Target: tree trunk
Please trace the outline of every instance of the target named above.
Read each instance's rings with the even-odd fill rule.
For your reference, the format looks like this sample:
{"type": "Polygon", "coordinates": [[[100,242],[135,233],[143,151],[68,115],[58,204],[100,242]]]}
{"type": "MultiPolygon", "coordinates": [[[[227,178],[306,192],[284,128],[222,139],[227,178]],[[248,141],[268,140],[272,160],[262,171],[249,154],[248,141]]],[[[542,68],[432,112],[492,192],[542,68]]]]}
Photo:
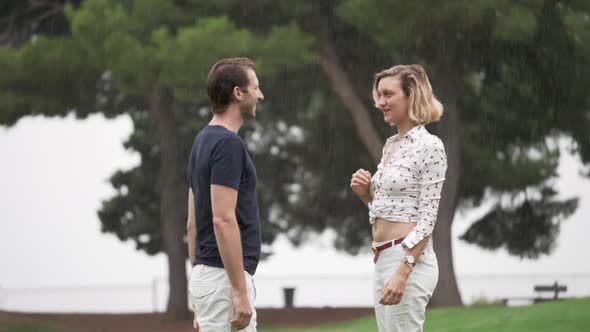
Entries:
{"type": "Polygon", "coordinates": [[[333,90],[340,99],[342,103],[351,115],[357,130],[357,134],[375,162],[379,163],[381,158],[383,141],[378,137],[377,132],[372,123],[369,117],[369,112],[361,100],[355,92],[354,88],[341,66],[334,50],[328,45],[323,48],[320,55],[320,65],[324,73],[329,80],[333,90]]]}
{"type": "Polygon", "coordinates": [[[448,168],[439,206],[437,223],[433,234],[434,246],[439,264],[439,278],[437,286],[430,302],[430,306],[461,306],[462,302],[457,285],[453,264],[452,245],[452,224],[458,200],[458,194],[460,167],[459,119],[456,106],[461,85],[455,77],[461,77],[449,70],[443,69],[437,75],[435,92],[439,91],[445,110],[440,122],[435,127],[433,131],[439,136],[444,143],[448,161],[448,168]]]}
{"type": "Polygon", "coordinates": [[[160,157],[159,185],[160,201],[160,219],[163,238],[163,247],[168,259],[169,297],[166,312],[166,318],[172,320],[184,319],[189,318],[187,288],[186,261],[186,249],[183,240],[186,229],[183,210],[178,207],[183,206],[185,192],[181,174],[182,168],[180,164],[179,151],[180,145],[176,134],[177,130],[173,113],[170,109],[171,101],[164,91],[159,88],[155,88],[150,98],[150,112],[156,124],[159,135],[160,157]]]}

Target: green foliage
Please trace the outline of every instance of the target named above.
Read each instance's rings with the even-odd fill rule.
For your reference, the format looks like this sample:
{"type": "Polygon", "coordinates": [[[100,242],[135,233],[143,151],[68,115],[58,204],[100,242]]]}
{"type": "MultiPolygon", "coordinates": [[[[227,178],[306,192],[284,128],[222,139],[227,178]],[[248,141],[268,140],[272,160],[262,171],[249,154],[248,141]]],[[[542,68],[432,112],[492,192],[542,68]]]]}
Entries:
{"type": "MultiPolygon", "coordinates": [[[[21,116],[41,114],[52,116],[63,116],[75,108],[79,117],[85,117],[93,108],[97,93],[95,83],[100,78],[100,71],[84,60],[84,53],[76,43],[69,39],[51,39],[41,36],[19,49],[10,49],[2,48],[0,55],[0,65],[4,70],[0,82],[0,124],[13,125],[21,116]]],[[[106,111],[107,116],[112,115],[106,111]]]]}
{"type": "Polygon", "coordinates": [[[220,17],[215,18],[202,18],[195,24],[191,26],[180,28],[175,36],[171,36],[169,31],[164,28],[155,32],[153,37],[156,48],[155,56],[163,65],[160,79],[163,84],[173,87],[176,98],[183,101],[192,101],[198,104],[203,102],[206,97],[206,76],[209,69],[207,65],[215,63],[218,59],[242,54],[247,55],[252,54],[252,47],[256,44],[255,37],[248,30],[238,29],[226,18],[220,17]],[[218,39],[210,36],[225,36],[218,39]]]}
{"type": "Polygon", "coordinates": [[[540,255],[550,253],[555,244],[555,240],[559,232],[558,222],[572,214],[576,210],[578,203],[577,198],[559,202],[554,200],[556,192],[549,188],[542,188],[541,197],[537,199],[525,197],[524,202],[514,206],[504,207],[499,203],[488,213],[478,221],[473,224],[461,238],[469,243],[473,243],[485,249],[494,250],[504,246],[510,254],[528,258],[536,258],[540,255]]]}
{"type": "Polygon", "coordinates": [[[497,8],[496,13],[498,20],[494,28],[493,34],[496,39],[502,41],[508,41],[519,42],[526,41],[532,38],[537,30],[537,17],[539,8],[528,8],[522,5],[517,4],[509,7],[504,12],[503,8],[497,8]]]}
{"type": "Polygon", "coordinates": [[[311,49],[314,44],[314,40],[313,36],[303,33],[295,23],[292,22],[286,25],[272,27],[270,35],[262,40],[257,44],[260,48],[259,52],[260,56],[257,62],[258,72],[264,77],[280,71],[281,72],[293,71],[301,68],[302,64],[308,64],[313,63],[318,60],[315,54],[311,49]],[[298,58],[294,58],[293,55],[298,55],[298,58]]]}

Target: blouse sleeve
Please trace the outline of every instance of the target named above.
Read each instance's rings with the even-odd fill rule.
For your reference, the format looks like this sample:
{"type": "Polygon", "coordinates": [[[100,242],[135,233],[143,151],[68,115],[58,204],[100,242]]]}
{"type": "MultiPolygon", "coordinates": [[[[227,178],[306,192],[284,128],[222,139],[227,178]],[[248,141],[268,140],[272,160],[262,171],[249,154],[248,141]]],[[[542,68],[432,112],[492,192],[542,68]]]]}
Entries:
{"type": "Polygon", "coordinates": [[[405,250],[409,250],[424,239],[432,234],[437,218],[439,202],[441,197],[441,192],[447,168],[447,159],[442,141],[437,140],[435,144],[431,144],[423,150],[422,165],[420,171],[419,191],[418,220],[416,225],[411,232],[407,235],[401,245],[405,250]]]}

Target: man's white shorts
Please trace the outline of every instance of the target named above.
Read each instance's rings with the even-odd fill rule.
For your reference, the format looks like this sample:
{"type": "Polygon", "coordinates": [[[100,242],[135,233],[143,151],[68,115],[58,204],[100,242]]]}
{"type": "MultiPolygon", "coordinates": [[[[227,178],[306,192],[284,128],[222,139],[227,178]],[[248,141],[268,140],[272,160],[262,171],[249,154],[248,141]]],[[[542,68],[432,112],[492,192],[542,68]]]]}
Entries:
{"type": "MultiPolygon", "coordinates": [[[[231,285],[225,269],[200,264],[193,267],[189,284],[189,297],[192,308],[196,314],[196,318],[200,328],[200,332],[225,332],[236,331],[229,322],[233,317],[234,313],[231,292],[231,285]]],[[[253,278],[248,272],[245,272],[247,292],[252,311],[252,316],[250,325],[241,331],[252,332],[256,332],[256,312],[254,308],[254,302],[256,295],[253,278]]]]}

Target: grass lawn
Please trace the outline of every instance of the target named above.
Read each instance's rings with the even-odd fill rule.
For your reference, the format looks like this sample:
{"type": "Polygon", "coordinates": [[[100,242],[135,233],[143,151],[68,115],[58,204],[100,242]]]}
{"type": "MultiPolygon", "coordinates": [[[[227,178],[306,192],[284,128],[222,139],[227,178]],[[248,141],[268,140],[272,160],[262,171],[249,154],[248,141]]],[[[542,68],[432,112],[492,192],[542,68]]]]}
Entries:
{"type": "MultiPolygon", "coordinates": [[[[590,331],[590,298],[565,300],[520,307],[488,307],[484,308],[470,307],[443,309],[433,309],[427,311],[426,332],[462,332],[466,331],[487,332],[586,332],[590,331]]],[[[376,323],[373,316],[361,319],[334,325],[304,329],[291,329],[261,325],[257,328],[259,332],[294,332],[298,331],[309,332],[368,332],[377,331],[376,323]]],[[[0,332],[62,332],[58,329],[29,324],[4,325],[0,321],[0,332]]]]}
{"type": "MultiPolygon", "coordinates": [[[[590,332],[590,298],[544,303],[520,307],[500,307],[478,308],[469,307],[445,309],[433,309],[428,311],[425,329],[426,332],[459,332],[466,331],[489,332],[552,332],[556,331],[563,332],[590,332]]],[[[342,324],[310,329],[288,329],[260,326],[259,332],[292,332],[296,331],[315,332],[358,332],[377,331],[376,323],[373,316],[342,324]]]]}

